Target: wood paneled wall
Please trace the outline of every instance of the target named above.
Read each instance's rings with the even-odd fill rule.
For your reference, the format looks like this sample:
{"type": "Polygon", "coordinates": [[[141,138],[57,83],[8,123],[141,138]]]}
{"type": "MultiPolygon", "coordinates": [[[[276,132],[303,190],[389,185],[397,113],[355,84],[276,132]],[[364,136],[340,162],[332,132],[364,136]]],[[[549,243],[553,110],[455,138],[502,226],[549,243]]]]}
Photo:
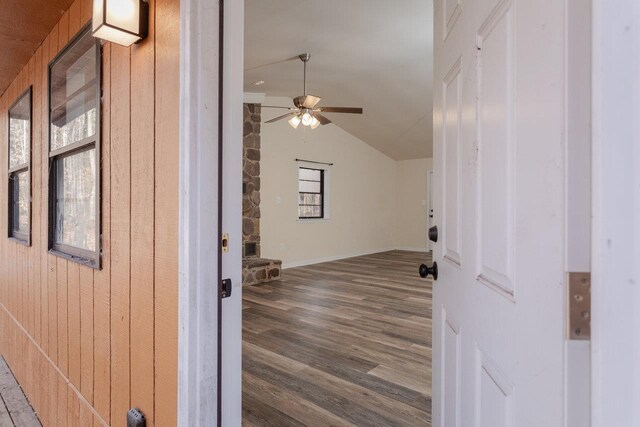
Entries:
{"type": "MultiPolygon", "coordinates": [[[[176,424],[177,400],[178,222],[179,4],[179,0],[155,0],[150,3],[150,35],[142,44],[125,48],[107,43],[103,45],[102,106],[102,269],[94,270],[47,253],[48,139],[47,65],[90,18],[92,0],[76,0],[0,99],[0,164],[4,166],[0,175],[0,191],[7,192],[7,109],[28,86],[33,85],[32,205],[32,247],[27,247],[0,236],[0,349],[45,426],[66,425],[125,425],[127,411],[132,407],[139,407],[147,417],[148,425],[171,426],[176,424]]],[[[0,203],[0,226],[6,230],[8,208],[6,192],[0,203]]]]}

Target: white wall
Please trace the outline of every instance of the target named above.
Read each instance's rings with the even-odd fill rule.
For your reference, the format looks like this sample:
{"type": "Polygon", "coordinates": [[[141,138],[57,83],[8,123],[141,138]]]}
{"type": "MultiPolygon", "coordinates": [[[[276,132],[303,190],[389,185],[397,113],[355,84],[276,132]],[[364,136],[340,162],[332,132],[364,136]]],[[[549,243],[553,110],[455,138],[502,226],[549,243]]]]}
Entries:
{"type": "MultiPolygon", "coordinates": [[[[290,127],[286,121],[261,125],[261,253],[264,258],[282,259],[284,268],[393,249],[397,247],[426,248],[426,206],[422,206],[422,200],[426,200],[426,168],[430,166],[430,159],[403,161],[397,162],[335,125],[322,126],[314,130],[290,127]],[[327,193],[329,218],[324,220],[297,220],[297,167],[296,158],[333,163],[328,169],[327,193]],[[411,177],[412,173],[418,175],[419,185],[411,177]]],[[[268,97],[264,105],[291,105],[291,99],[268,97]]],[[[281,114],[281,110],[264,108],[261,113],[263,122],[281,114]]]]}

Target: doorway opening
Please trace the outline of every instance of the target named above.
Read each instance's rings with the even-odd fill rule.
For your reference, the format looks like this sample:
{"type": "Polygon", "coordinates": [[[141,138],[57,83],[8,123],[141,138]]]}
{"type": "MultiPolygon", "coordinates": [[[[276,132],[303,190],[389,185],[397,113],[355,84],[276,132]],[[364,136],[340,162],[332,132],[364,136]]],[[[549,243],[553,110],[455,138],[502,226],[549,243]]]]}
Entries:
{"type": "Polygon", "coordinates": [[[386,1],[325,2],[321,4],[288,0],[269,2],[246,0],[243,129],[243,423],[247,425],[398,425],[428,426],[431,422],[431,355],[432,281],[418,276],[419,264],[432,264],[427,232],[431,210],[429,185],[432,166],[432,108],[433,4],[416,0],[400,8],[386,1]]]}

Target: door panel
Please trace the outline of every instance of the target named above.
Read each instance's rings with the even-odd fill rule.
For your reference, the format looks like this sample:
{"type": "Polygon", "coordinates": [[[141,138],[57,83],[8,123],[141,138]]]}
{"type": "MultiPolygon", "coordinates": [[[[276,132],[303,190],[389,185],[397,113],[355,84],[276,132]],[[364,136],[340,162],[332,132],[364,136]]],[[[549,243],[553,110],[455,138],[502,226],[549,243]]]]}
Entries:
{"type": "Polygon", "coordinates": [[[490,361],[489,362],[479,349],[477,351],[477,368],[479,375],[479,385],[476,400],[476,408],[477,418],[481,427],[508,427],[513,426],[512,403],[512,398],[513,388],[509,382],[490,361]]]}
{"type": "Polygon", "coordinates": [[[540,2],[536,0],[477,0],[466,2],[435,0],[434,126],[434,224],[440,226],[443,236],[434,246],[434,257],[440,268],[439,280],[434,283],[434,342],[433,381],[433,426],[558,426],[563,424],[564,368],[564,195],[564,53],[565,47],[564,2],[540,2]]]}
{"type": "Polygon", "coordinates": [[[444,258],[458,266],[461,262],[461,236],[460,227],[461,223],[460,206],[460,177],[459,144],[461,109],[461,99],[460,58],[448,73],[443,82],[443,97],[444,127],[443,146],[444,156],[443,171],[444,187],[443,236],[445,247],[444,258]]]}
{"type": "Polygon", "coordinates": [[[509,297],[513,297],[514,249],[513,222],[514,203],[513,184],[513,155],[515,142],[513,136],[514,103],[513,76],[514,67],[513,42],[512,2],[503,2],[487,19],[478,32],[477,43],[478,49],[475,65],[478,85],[477,94],[478,127],[477,131],[478,151],[478,228],[479,256],[478,277],[481,282],[495,287],[509,297]]]}
{"type": "Polygon", "coordinates": [[[446,312],[443,307],[442,312],[442,317],[445,326],[443,330],[441,347],[443,364],[442,368],[444,373],[441,392],[442,396],[442,404],[445,423],[446,427],[458,427],[460,420],[460,340],[460,330],[457,324],[453,319],[447,318],[446,312]]]}

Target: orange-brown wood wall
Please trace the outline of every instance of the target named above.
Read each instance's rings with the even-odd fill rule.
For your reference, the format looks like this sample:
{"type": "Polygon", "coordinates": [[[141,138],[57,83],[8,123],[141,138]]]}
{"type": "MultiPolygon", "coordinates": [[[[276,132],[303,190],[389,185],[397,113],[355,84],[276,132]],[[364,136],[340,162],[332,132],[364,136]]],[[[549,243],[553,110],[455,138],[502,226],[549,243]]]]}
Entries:
{"type": "MultiPolygon", "coordinates": [[[[7,109],[29,86],[33,86],[32,186],[32,246],[27,247],[0,236],[0,349],[45,426],[66,425],[125,425],[127,410],[137,406],[146,414],[148,425],[171,426],[176,425],[177,397],[178,204],[179,24],[179,0],[156,0],[150,2],[150,34],[143,43],[128,49],[107,43],[103,45],[102,98],[102,269],[94,270],[47,253],[48,162],[47,80],[48,64],[91,17],[92,0],[76,0],[0,99],[0,165],[5,165],[0,177],[0,192],[7,192],[7,109]]],[[[0,227],[7,228],[7,195],[0,201],[0,227]]]]}

